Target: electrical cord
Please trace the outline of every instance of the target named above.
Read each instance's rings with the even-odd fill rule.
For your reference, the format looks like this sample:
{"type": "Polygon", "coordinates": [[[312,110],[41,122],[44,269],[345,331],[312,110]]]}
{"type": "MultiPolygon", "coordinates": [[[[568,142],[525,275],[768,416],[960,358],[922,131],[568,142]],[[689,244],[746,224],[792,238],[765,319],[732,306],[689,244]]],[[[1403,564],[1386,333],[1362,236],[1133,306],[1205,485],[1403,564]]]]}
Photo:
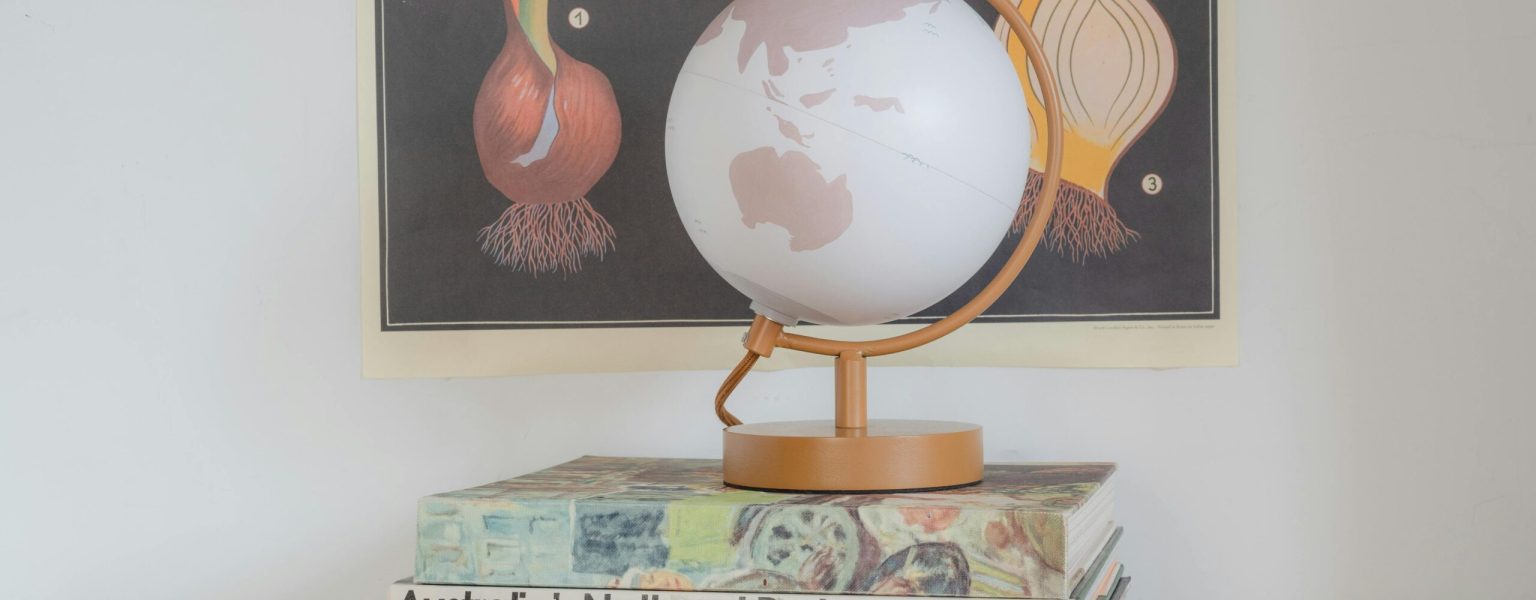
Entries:
{"type": "Polygon", "coordinates": [[[730,395],[760,357],[756,352],[748,351],[746,355],[731,372],[722,384],[715,399],[715,412],[721,422],[728,427],[742,424],[743,422],[726,409],[725,405],[730,395]]]}

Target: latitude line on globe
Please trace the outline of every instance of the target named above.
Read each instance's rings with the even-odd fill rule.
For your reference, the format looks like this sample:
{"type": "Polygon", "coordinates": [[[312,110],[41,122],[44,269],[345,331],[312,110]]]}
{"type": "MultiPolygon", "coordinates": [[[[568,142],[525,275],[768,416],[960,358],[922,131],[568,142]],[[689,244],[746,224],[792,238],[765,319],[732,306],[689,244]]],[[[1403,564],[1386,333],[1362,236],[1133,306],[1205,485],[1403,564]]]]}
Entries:
{"type": "Polygon", "coordinates": [[[993,201],[1005,209],[1011,211],[1017,210],[1017,204],[1011,206],[972,184],[926,162],[915,155],[901,150],[836,123],[832,122],[782,101],[767,96],[763,94],[731,83],[712,76],[684,70],[679,75],[689,75],[713,81],[738,92],[779,104],[797,113],[813,119],[885,148],[896,154],[916,160],[925,168],[951,179],[993,201]]]}

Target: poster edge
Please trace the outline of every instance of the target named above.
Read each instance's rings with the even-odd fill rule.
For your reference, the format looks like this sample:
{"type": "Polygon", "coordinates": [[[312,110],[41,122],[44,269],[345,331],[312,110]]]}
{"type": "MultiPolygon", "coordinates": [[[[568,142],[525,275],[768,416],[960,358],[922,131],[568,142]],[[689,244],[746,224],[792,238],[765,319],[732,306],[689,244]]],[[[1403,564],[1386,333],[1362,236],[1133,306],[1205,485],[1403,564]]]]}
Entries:
{"type": "MultiPolygon", "coordinates": [[[[738,357],[741,326],[435,331],[384,331],[382,324],[379,197],[376,3],[372,0],[357,0],[357,53],[358,201],[361,232],[360,283],[361,376],[367,379],[484,377],[539,374],[709,370],[727,369],[738,357]],[[680,352],[658,353],[656,347],[682,348],[680,352]]],[[[964,329],[926,348],[880,359],[879,366],[930,366],[1153,369],[1239,366],[1236,213],[1234,190],[1232,56],[1233,1],[1214,0],[1215,16],[1217,231],[1218,318],[1191,320],[998,323],[964,329]],[[1154,336],[1120,335],[1114,340],[1084,333],[1110,329],[1118,323],[1168,330],[1154,336]],[[1024,334],[1036,340],[1024,348],[1005,339],[1024,334]],[[1187,337],[1169,332],[1180,328],[1190,332],[1187,337]]],[[[786,352],[758,364],[762,370],[825,366],[823,358],[786,352]]],[[[854,334],[834,328],[819,328],[817,334],[832,333],[832,337],[871,337],[908,331],[912,325],[884,325],[861,328],[854,334]]]]}

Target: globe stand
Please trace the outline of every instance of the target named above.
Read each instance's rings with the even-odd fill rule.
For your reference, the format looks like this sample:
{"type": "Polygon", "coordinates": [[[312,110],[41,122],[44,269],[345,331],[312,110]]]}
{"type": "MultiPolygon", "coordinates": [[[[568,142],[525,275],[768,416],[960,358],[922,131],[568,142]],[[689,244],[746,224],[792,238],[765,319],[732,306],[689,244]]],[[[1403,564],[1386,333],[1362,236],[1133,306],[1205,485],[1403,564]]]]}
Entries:
{"type": "Polygon", "coordinates": [[[865,342],[829,340],[783,332],[784,324],[758,314],[744,341],[748,354],[725,381],[716,397],[716,412],[724,424],[724,478],[726,485],[753,490],[834,493],[860,493],[922,491],[956,488],[979,483],[983,477],[981,427],[970,424],[940,421],[867,420],[866,358],[912,349],[947,335],[980,315],[1010,287],[1040,241],[1054,206],[1060,182],[1062,136],[1058,94],[1052,71],[1045,63],[1038,39],[1010,0],[988,0],[1022,43],[1038,84],[1045,114],[1047,148],[1043,182],[1038,200],[1020,240],[1001,270],[983,290],[954,313],[932,324],[900,336],[865,342]],[[770,356],[777,347],[835,357],[835,420],[744,424],[724,408],[727,398],[758,358],[770,356]]]}
{"type": "MultiPolygon", "coordinates": [[[[724,431],[724,479],[730,486],[761,491],[843,493],[941,490],[977,484],[982,480],[981,427],[972,424],[940,421],[867,420],[866,361],[860,352],[842,352],[835,358],[835,420],[760,423],[733,425],[724,431]]],[[[746,343],[763,343],[762,336],[783,334],[781,325],[760,317],[746,343]]]]}

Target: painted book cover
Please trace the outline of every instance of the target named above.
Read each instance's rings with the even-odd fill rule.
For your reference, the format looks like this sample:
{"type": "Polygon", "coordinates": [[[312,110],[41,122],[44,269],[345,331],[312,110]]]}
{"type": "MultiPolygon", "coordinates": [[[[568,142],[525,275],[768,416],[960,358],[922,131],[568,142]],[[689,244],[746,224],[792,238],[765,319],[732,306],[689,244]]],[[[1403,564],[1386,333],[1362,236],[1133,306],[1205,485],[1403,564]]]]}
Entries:
{"type": "MultiPolygon", "coordinates": [[[[834,60],[840,49],[888,23],[817,23],[815,43],[784,35],[715,35],[761,25],[717,0],[359,0],[359,49],[364,371],[369,376],[466,376],[535,372],[726,368],[739,354],[738,337],[752,317],[749,300],[718,275],[694,246],[674,204],[663,155],[669,103],[685,59],[693,50],[722,44],[747,73],[763,72],[757,107],[740,118],[783,122],[786,138],[762,142],[781,152],[808,152],[831,135],[817,112],[851,106],[896,129],[915,116],[915,105],[873,89],[851,89],[858,79],[834,60]]],[[[1061,85],[1065,127],[1063,187],[1043,242],[1021,277],[978,321],[942,344],[882,359],[881,364],[1116,367],[1166,367],[1234,364],[1236,355],[1230,264],[1232,237],[1230,195],[1221,193],[1217,0],[1019,0],[1018,7],[1042,42],[1061,85]]],[[[1045,144],[1036,138],[1033,157],[1016,166],[1031,181],[1017,203],[1015,226],[984,267],[945,299],[895,323],[848,331],[818,326],[812,336],[882,338],[940,319],[976,294],[1006,259],[1037,199],[1045,144]]],[[[1027,75],[1023,50],[986,0],[892,0],[892,24],[921,23],[936,11],[965,11],[1012,57],[1039,136],[1040,94],[1027,75]]],[[[837,184],[855,199],[854,213],[879,216],[880,206],[857,201],[882,177],[850,172],[837,184]]],[[[829,237],[789,247],[795,253],[835,252],[838,242],[829,237]]],[[[788,352],[762,368],[822,364],[788,352]]],[[[795,233],[795,223],[764,222],[762,231],[795,233]]]]}
{"type": "Polygon", "coordinates": [[[586,457],[536,473],[478,487],[424,497],[419,504],[416,583],[794,593],[902,595],[1010,598],[1065,598],[1109,533],[1069,530],[1069,523],[1108,482],[1116,467],[1108,463],[988,465],[982,485],[957,490],[913,494],[805,495],[742,491],[722,486],[719,460],[586,457]],[[1068,556],[1085,555],[1075,566],[1068,556]]]}

